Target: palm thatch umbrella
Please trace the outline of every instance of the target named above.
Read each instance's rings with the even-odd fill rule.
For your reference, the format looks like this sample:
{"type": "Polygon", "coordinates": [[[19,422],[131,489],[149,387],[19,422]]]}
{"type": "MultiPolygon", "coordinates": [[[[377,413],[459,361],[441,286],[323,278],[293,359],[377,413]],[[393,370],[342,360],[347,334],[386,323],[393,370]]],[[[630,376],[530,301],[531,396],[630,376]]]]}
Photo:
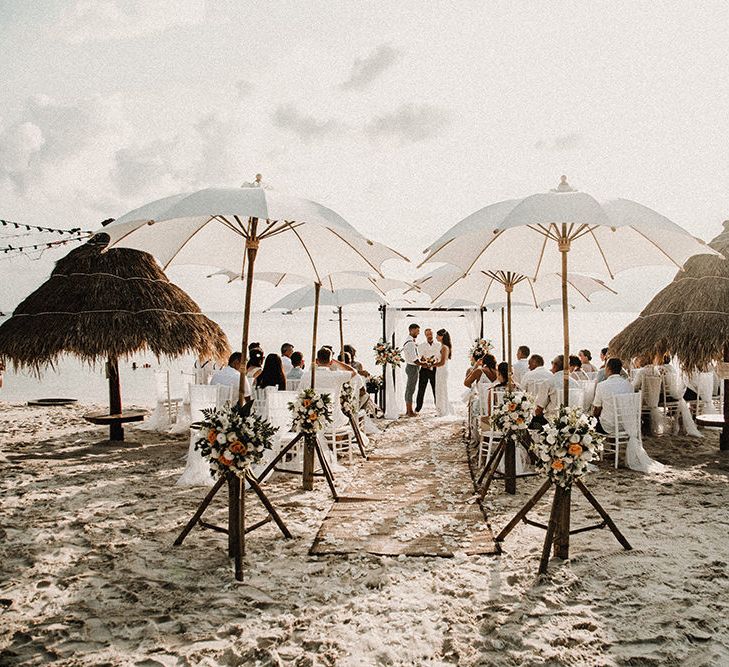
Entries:
{"type": "MultiPolygon", "coordinates": [[[[173,357],[192,352],[219,360],[225,360],[230,350],[226,336],[220,327],[202,314],[198,305],[181,289],[170,282],[151,255],[132,249],[112,249],[102,252],[110,239],[106,234],[98,234],[83,246],[75,249],[58,261],[49,279],[17,306],[12,317],[0,326],[0,357],[11,361],[16,369],[28,369],[39,375],[43,368],[55,365],[62,354],[71,354],[90,365],[106,359],[110,398],[110,415],[121,415],[121,396],[119,383],[118,360],[143,351],[150,351],[158,357],[173,357]]],[[[111,440],[123,440],[121,424],[111,426],[111,440]]]]}
{"type": "MultiPolygon", "coordinates": [[[[705,370],[714,361],[729,362],[729,264],[724,257],[729,257],[729,221],[724,221],[724,231],[708,244],[724,256],[699,255],[689,258],[673,280],[654,297],[635,320],[609,342],[610,355],[628,358],[644,354],[654,356],[669,354],[678,356],[683,371],[705,370]]],[[[729,380],[724,379],[724,422],[729,421],[729,380]]],[[[721,437],[721,449],[729,449],[729,429],[725,424],[721,437]]]]}

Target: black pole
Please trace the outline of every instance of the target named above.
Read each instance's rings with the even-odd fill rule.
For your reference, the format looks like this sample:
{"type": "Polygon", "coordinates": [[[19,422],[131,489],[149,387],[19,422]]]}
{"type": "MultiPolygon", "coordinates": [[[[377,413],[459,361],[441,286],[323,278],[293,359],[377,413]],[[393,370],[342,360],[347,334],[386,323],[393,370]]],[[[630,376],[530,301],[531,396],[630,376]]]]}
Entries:
{"type": "MultiPolygon", "coordinates": [[[[379,397],[380,407],[384,414],[386,410],[386,401],[385,397],[386,389],[386,366],[383,366],[382,380],[383,380],[379,397]]],[[[386,304],[382,304],[380,308],[382,316],[382,338],[383,342],[386,342],[386,304]]]]}

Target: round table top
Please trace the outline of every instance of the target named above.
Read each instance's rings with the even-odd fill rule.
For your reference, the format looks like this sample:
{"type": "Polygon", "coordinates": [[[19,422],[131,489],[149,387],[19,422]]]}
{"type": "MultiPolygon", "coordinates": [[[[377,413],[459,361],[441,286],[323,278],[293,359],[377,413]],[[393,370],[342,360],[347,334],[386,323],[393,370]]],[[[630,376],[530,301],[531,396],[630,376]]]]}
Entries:
{"type": "Polygon", "coordinates": [[[696,420],[697,424],[701,426],[706,426],[723,427],[725,423],[724,417],[722,413],[709,413],[705,414],[697,415],[696,420]]]}
{"type": "Polygon", "coordinates": [[[103,412],[85,414],[84,419],[92,423],[100,425],[107,425],[113,423],[121,423],[142,421],[149,413],[145,410],[130,410],[124,411],[120,414],[110,414],[103,412]]]}

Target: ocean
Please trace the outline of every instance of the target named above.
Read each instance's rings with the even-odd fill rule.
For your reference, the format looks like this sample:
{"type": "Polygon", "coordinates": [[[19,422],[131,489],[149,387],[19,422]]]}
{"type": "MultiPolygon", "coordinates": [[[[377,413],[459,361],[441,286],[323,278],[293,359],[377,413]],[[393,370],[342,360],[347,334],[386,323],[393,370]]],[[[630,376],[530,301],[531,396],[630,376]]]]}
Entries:
{"type": "MultiPolygon", "coordinates": [[[[23,403],[32,399],[53,397],[74,398],[84,403],[104,404],[108,402],[108,387],[104,375],[103,363],[93,366],[82,364],[71,356],[65,356],[55,368],[44,370],[39,378],[25,372],[17,373],[11,368],[6,369],[0,400],[10,403],[23,403]]],[[[158,360],[151,354],[139,354],[120,362],[123,401],[125,405],[151,406],[156,400],[155,369],[169,369],[173,395],[182,395],[183,379],[182,372],[191,372],[194,361],[194,356],[158,360]],[[141,368],[147,362],[152,368],[141,368]],[[133,371],[132,362],[138,365],[133,371]]],[[[408,323],[417,322],[422,328],[448,328],[453,342],[453,357],[449,371],[449,393],[453,401],[460,401],[465,390],[462,382],[468,363],[468,351],[474,338],[478,333],[473,322],[458,313],[416,312],[402,320],[395,331],[396,342],[399,346],[406,337],[408,323]]],[[[512,316],[513,348],[523,344],[528,345],[533,353],[540,353],[547,362],[562,351],[562,310],[557,306],[542,311],[529,308],[515,307],[512,316]]],[[[252,318],[250,340],[260,342],[266,353],[278,350],[283,342],[289,342],[304,353],[307,364],[310,358],[312,311],[300,311],[289,315],[277,313],[255,313],[252,318]]],[[[585,348],[591,350],[594,358],[599,359],[599,351],[616,334],[638,315],[630,312],[601,312],[573,310],[570,314],[571,348],[573,353],[585,348]]],[[[344,340],[356,348],[357,357],[370,372],[378,370],[374,367],[372,348],[381,336],[382,324],[379,312],[359,307],[345,313],[344,340]]],[[[205,313],[220,325],[226,333],[233,349],[240,349],[242,314],[229,312],[205,313]]],[[[338,321],[336,314],[327,307],[320,312],[318,342],[339,349],[338,321]]],[[[493,341],[499,359],[501,347],[501,311],[490,311],[484,314],[485,336],[493,341]]]]}

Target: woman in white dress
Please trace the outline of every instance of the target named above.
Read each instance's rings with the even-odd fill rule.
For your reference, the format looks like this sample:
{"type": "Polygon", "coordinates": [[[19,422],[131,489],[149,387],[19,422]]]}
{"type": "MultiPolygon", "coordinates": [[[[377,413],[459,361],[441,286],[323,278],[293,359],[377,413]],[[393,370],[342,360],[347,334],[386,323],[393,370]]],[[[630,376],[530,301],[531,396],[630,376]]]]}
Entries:
{"type": "Polygon", "coordinates": [[[442,416],[453,415],[453,410],[448,395],[448,364],[452,355],[452,347],[450,335],[448,331],[444,329],[437,330],[436,338],[441,343],[440,358],[434,365],[436,369],[436,376],[435,381],[436,391],[435,402],[437,415],[442,416]]]}

